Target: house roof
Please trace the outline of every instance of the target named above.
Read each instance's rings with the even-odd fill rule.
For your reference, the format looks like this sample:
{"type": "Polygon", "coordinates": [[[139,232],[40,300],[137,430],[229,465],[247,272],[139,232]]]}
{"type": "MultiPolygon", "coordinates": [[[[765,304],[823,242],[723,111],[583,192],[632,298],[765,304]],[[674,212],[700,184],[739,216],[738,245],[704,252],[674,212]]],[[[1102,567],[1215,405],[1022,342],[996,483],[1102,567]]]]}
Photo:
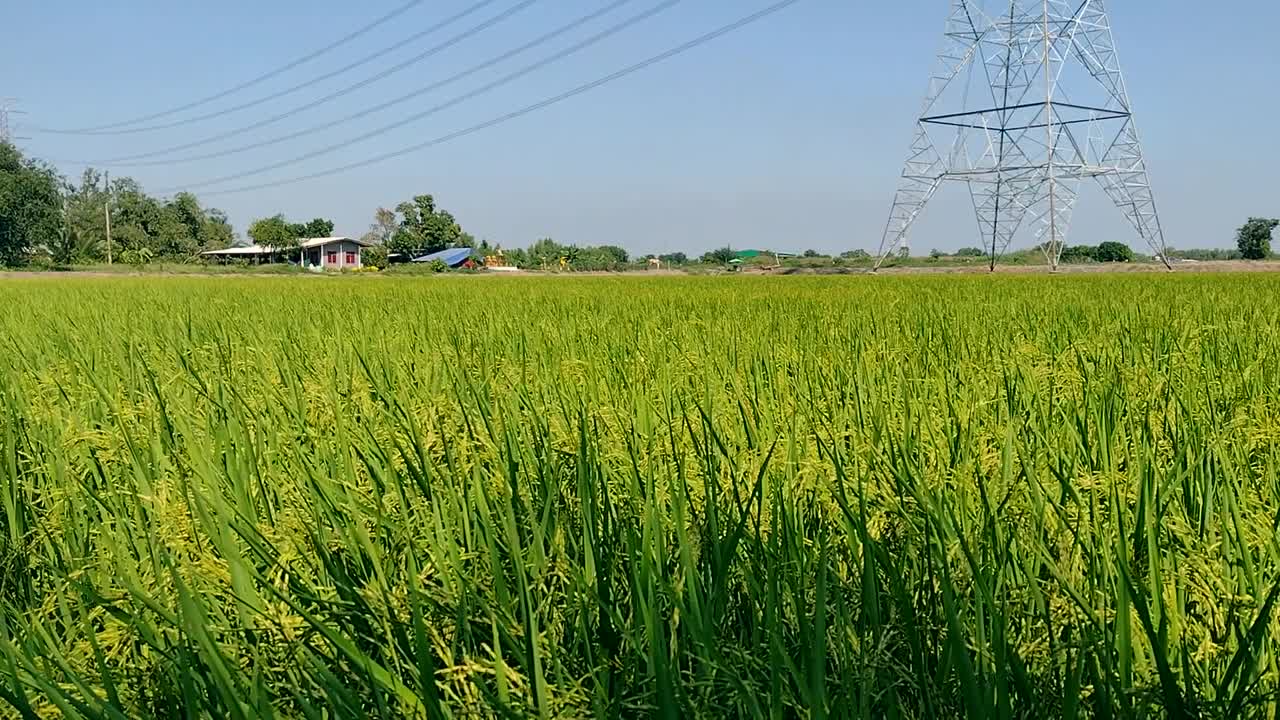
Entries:
{"type": "Polygon", "coordinates": [[[204,251],[200,255],[211,256],[248,256],[268,254],[272,251],[259,245],[249,245],[216,250],[204,251]]]}
{"type": "MultiPolygon", "coordinates": [[[[251,245],[234,247],[218,250],[205,251],[200,255],[209,256],[227,256],[238,257],[264,255],[270,255],[279,251],[256,244],[251,245]]],[[[303,249],[310,249],[340,242],[349,242],[364,247],[369,247],[373,243],[360,239],[340,236],[325,238],[299,239],[298,246],[303,249]]]]}
{"type": "Polygon", "coordinates": [[[350,242],[365,247],[372,245],[370,242],[360,239],[342,236],[334,236],[336,237],[305,239],[299,239],[299,246],[304,249],[308,249],[338,242],[350,242]]]}
{"type": "Polygon", "coordinates": [[[420,263],[429,263],[438,260],[451,267],[459,265],[465,262],[472,256],[473,252],[472,248],[451,248],[416,258],[411,262],[420,263]]]}

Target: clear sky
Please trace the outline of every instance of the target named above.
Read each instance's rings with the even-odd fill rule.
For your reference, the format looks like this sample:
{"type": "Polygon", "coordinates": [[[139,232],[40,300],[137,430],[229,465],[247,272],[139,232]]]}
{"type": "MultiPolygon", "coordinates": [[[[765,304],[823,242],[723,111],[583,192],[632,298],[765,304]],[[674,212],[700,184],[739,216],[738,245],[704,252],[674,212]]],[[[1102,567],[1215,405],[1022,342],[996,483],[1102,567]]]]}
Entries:
{"type": "MultiPolygon", "coordinates": [[[[703,251],[720,245],[830,251],[877,247],[949,5],[946,0],[808,0],[687,54],[536,113],[410,155],[324,178],[250,193],[214,195],[210,191],[321,171],[430,140],[544,99],[648,57],[766,6],[773,0],[683,0],[650,20],[514,82],[348,148],[241,181],[197,190],[203,201],[227,211],[241,233],[252,219],[281,212],[294,219],[329,216],[343,235],[364,233],[377,206],[391,206],[418,193],[431,193],[475,235],[513,248],[547,235],[567,244],[621,244],[634,252],[703,251]]],[[[0,97],[18,98],[26,150],[77,176],[82,162],[142,154],[214,136],[282,113],[382,71],[513,6],[518,0],[500,0],[443,31],[301,92],[200,123],[135,135],[82,137],[45,134],[31,128],[85,128],[136,118],[209,96],[308,54],[402,4],[405,0],[229,0],[201,3],[143,0],[103,3],[79,2],[11,2],[0,13],[7,30],[0,46],[0,97]]],[[[1112,0],[1112,19],[1170,244],[1176,247],[1224,247],[1247,215],[1280,215],[1275,163],[1280,156],[1280,2],[1239,0],[1218,4],[1180,0],[1112,0]]],[[[312,127],[418,89],[510,50],[607,4],[607,0],[541,0],[479,34],[369,86],[286,120],[190,152],[201,154],[312,127]]],[[[153,191],[195,184],[297,157],[440,105],[654,5],[659,0],[633,0],[589,25],[497,66],[390,109],[289,142],[222,158],[154,167],[105,167],[117,175],[132,175],[153,191]]],[[[386,25],[262,85],[199,108],[217,111],[304,82],[403,39],[474,4],[475,0],[428,0],[386,25]]],[[[942,193],[913,233],[916,250],[975,245],[976,226],[962,186],[942,193]]],[[[1113,238],[1137,244],[1121,216],[1100,192],[1084,192],[1071,239],[1093,243],[1113,238]]]]}

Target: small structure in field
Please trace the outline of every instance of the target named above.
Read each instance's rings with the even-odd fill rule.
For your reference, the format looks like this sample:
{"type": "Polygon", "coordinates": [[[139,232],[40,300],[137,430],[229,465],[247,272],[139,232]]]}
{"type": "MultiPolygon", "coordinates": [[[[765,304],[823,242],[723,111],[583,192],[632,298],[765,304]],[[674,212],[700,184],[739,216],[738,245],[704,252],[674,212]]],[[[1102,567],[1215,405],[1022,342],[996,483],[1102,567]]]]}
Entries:
{"type": "Polygon", "coordinates": [[[362,267],[362,250],[370,245],[367,241],[346,237],[301,239],[296,248],[278,249],[255,245],[244,246],[203,252],[200,256],[217,262],[244,261],[254,264],[281,263],[301,263],[305,268],[331,270],[353,269],[362,267]]]}
{"type": "Polygon", "coordinates": [[[421,256],[413,259],[412,263],[431,263],[439,260],[446,266],[453,269],[475,265],[472,259],[473,249],[465,248],[452,248],[421,256]]]}

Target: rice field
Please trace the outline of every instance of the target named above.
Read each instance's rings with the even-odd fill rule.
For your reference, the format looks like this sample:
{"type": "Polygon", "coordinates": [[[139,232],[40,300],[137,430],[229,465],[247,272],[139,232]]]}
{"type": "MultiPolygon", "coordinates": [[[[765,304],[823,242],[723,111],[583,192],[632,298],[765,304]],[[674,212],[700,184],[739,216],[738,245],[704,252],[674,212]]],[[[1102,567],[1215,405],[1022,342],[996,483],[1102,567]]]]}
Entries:
{"type": "Polygon", "coordinates": [[[7,281],[0,292],[0,716],[28,718],[806,718],[1275,717],[1280,681],[1280,307],[1280,277],[1175,275],[1075,277],[636,278],[86,278],[7,281]]]}

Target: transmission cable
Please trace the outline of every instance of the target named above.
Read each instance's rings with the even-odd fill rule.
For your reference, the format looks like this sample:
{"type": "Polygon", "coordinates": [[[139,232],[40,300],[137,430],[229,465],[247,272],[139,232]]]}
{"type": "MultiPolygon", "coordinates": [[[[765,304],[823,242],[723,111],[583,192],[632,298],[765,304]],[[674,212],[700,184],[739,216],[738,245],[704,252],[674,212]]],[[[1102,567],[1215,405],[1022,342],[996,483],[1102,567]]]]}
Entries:
{"type": "Polygon", "coordinates": [[[89,128],[69,129],[33,128],[34,131],[49,134],[96,134],[123,127],[149,122],[193,109],[224,98],[272,79],[353,41],[373,30],[393,20],[421,4],[425,0],[410,0],[408,2],[334,42],[275,69],[230,88],[193,102],[166,110],[137,118],[89,128]]]}
{"type": "Polygon", "coordinates": [[[404,39],[339,68],[272,94],[221,110],[211,112],[172,122],[142,127],[100,131],[76,134],[101,135],[125,135],[145,133],[176,128],[220,117],[269,103],[343,74],[416,42],[457,22],[496,2],[498,0],[480,0],[468,8],[404,39]]]}
{"type": "Polygon", "coordinates": [[[283,161],[188,186],[190,188],[198,188],[237,180],[265,173],[338,151],[360,142],[373,138],[430,116],[501,87],[575,54],[612,36],[630,28],[678,4],[682,0],[662,0],[664,1],[579,42],[467,93],[462,94],[422,112],[417,113],[344,141],[283,161]]]}
{"type": "Polygon", "coordinates": [[[148,159],[206,145],[251,131],[314,108],[355,88],[349,88],[251,125],[201,140],[149,153],[94,162],[79,162],[70,164],[90,166],[145,167],[196,162],[224,157],[262,148],[303,137],[368,116],[436,90],[499,64],[579,28],[635,0],[615,0],[609,4],[513,49],[453,75],[393,99],[311,128],[292,132],[281,136],[229,149],[193,156],[163,160],[148,159]]]}
{"type": "Polygon", "coordinates": [[[776,13],[801,1],[799,0],[783,0],[753,14],[698,37],[686,43],[623,69],[534,104],[432,140],[334,168],[288,179],[229,189],[209,191],[203,195],[227,195],[266,190],[338,174],[418,152],[500,125],[554,105],[618,80],[682,54],[776,13]]]}

